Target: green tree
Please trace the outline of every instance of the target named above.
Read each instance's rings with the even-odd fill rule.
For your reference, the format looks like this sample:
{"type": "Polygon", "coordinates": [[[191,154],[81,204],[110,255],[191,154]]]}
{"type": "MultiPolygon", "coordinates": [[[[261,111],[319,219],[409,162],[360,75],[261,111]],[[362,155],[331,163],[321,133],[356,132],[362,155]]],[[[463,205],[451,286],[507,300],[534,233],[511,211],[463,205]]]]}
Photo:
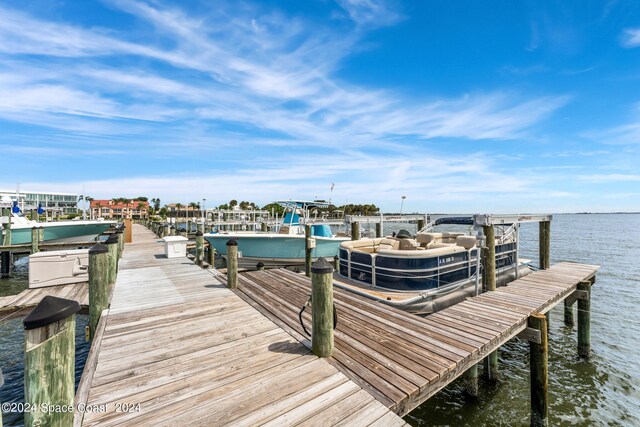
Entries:
{"type": "Polygon", "coordinates": [[[267,211],[276,213],[278,213],[281,217],[285,210],[284,207],[277,203],[271,203],[262,207],[262,210],[266,210],[267,211]]]}

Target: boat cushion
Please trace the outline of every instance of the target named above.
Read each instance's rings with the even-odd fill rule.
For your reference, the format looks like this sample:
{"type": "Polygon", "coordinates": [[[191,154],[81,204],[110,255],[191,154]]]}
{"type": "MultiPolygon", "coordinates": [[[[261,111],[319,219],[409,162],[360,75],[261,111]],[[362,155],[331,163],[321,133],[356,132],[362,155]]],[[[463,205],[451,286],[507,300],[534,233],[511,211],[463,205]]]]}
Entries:
{"type": "Polygon", "coordinates": [[[442,233],[418,233],[416,237],[417,243],[421,245],[421,246],[425,246],[432,242],[442,237],[442,233]]]}
{"type": "Polygon", "coordinates": [[[460,235],[456,237],[456,245],[463,247],[468,250],[476,246],[477,239],[473,236],[464,235],[460,235]]]}
{"type": "Polygon", "coordinates": [[[416,250],[418,246],[418,243],[413,239],[400,239],[399,243],[398,250],[416,250]]]}

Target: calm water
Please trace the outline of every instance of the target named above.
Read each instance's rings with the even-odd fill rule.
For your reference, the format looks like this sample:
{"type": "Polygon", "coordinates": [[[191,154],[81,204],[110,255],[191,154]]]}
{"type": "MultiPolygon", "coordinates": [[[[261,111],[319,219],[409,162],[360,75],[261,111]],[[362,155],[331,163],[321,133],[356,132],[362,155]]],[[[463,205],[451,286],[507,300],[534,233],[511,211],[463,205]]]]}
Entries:
{"type": "MultiPolygon", "coordinates": [[[[587,362],[577,358],[576,329],[564,327],[562,307],[551,312],[549,370],[550,425],[637,425],[640,418],[640,339],[640,263],[636,260],[640,255],[640,215],[555,215],[552,224],[552,262],[571,261],[601,265],[592,294],[592,359],[587,362]]],[[[495,386],[482,384],[479,398],[466,397],[459,382],[455,382],[406,417],[407,422],[416,426],[447,425],[529,425],[528,343],[514,339],[499,351],[501,382],[495,386]]],[[[23,342],[22,319],[0,321],[0,365],[5,375],[5,385],[0,390],[0,402],[17,402],[22,400],[23,342]]],[[[521,232],[521,256],[537,260],[537,225],[523,225],[521,232]]],[[[76,368],[78,380],[89,347],[84,341],[84,327],[87,322],[86,316],[77,316],[77,355],[79,359],[76,368]]],[[[0,281],[0,295],[17,293],[26,287],[26,267],[21,265],[14,279],[0,281]]],[[[4,425],[21,425],[21,417],[4,414],[4,425]]],[[[402,226],[415,233],[415,224],[402,226]]],[[[386,227],[386,232],[392,231],[392,227],[386,227]]]]}
{"type": "MultiPolygon", "coordinates": [[[[552,311],[549,340],[549,379],[550,425],[639,425],[640,413],[640,309],[640,262],[640,215],[603,215],[555,215],[552,224],[551,262],[570,261],[601,265],[596,284],[593,288],[591,308],[592,358],[589,362],[578,359],[576,329],[565,327],[563,323],[563,310],[560,305],[552,311]]],[[[447,425],[465,426],[490,425],[529,425],[529,387],[528,344],[516,338],[502,348],[499,353],[501,382],[497,386],[483,385],[478,398],[467,398],[458,380],[404,418],[407,422],[416,426],[447,425]]],[[[522,256],[537,261],[537,237],[538,229],[536,225],[523,225],[521,235],[522,256]]]]}
{"type": "MultiPolygon", "coordinates": [[[[23,318],[15,318],[8,320],[0,320],[0,367],[3,373],[5,384],[0,390],[0,403],[24,402],[23,386],[24,364],[24,332],[22,322],[23,318]]],[[[25,258],[16,262],[16,268],[11,279],[0,279],[0,296],[16,294],[27,288],[28,274],[28,265],[25,258]]],[[[89,349],[89,344],[85,342],[85,328],[88,323],[88,315],[76,315],[76,387],[79,381],[89,349]]],[[[3,413],[3,421],[5,426],[23,426],[23,414],[9,413],[3,413]]],[[[4,319],[1,314],[0,319],[4,319]]]]}

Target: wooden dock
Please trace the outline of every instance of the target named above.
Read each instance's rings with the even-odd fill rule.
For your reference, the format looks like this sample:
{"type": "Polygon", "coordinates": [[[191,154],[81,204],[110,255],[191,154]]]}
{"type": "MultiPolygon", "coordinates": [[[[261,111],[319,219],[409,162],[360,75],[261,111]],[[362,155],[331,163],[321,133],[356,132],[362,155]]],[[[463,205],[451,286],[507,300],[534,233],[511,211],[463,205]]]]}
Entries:
{"type": "MultiPolygon", "coordinates": [[[[545,313],[575,291],[578,283],[593,279],[599,267],[570,263],[560,263],[546,270],[533,273],[496,290],[472,298],[424,318],[414,315],[334,287],[334,301],[338,315],[338,325],[335,331],[335,350],[329,362],[387,407],[402,417],[509,340],[527,328],[527,318],[533,313],[545,313]]],[[[298,312],[310,296],[310,280],[304,276],[285,270],[245,272],[239,276],[238,295],[309,348],[310,342],[299,323],[298,312]]],[[[307,309],[303,318],[310,331],[311,317],[307,309]]]]}
{"type": "Polygon", "coordinates": [[[9,318],[10,316],[17,315],[21,316],[25,315],[42,300],[45,296],[53,296],[77,301],[84,309],[88,308],[88,285],[86,281],[81,283],[31,289],[27,289],[16,295],[0,297],[0,321],[9,318]]]}
{"type": "Polygon", "coordinates": [[[89,426],[135,425],[140,426],[183,425],[187,426],[238,425],[379,425],[383,426],[404,425],[404,421],[324,359],[316,358],[305,346],[221,284],[215,271],[201,269],[186,258],[166,259],[163,254],[163,246],[150,232],[139,225],[133,225],[133,243],[127,245],[121,260],[110,309],[103,311],[76,395],[76,404],[87,405],[92,411],[76,412],[74,424],[89,426]]]}

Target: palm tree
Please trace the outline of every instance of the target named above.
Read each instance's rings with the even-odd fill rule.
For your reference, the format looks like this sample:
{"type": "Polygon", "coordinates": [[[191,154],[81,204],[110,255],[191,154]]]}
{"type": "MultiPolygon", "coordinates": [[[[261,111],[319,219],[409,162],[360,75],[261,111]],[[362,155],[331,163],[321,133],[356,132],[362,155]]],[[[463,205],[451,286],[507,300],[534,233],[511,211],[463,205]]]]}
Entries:
{"type": "Polygon", "coordinates": [[[195,210],[199,208],[199,204],[195,202],[190,202],[189,205],[189,206],[193,211],[195,215],[195,210]]]}
{"type": "Polygon", "coordinates": [[[145,207],[145,204],[143,202],[139,202],[137,206],[137,208],[139,211],[139,218],[142,218],[142,211],[145,207]]]}
{"type": "Polygon", "coordinates": [[[180,215],[180,211],[183,206],[181,203],[176,203],[175,206],[177,210],[177,212],[176,216],[179,217],[180,215]]]}
{"type": "Polygon", "coordinates": [[[91,208],[91,202],[95,199],[89,196],[85,196],[85,201],[88,202],[89,211],[90,215],[90,219],[93,219],[93,212],[91,208]]]}

